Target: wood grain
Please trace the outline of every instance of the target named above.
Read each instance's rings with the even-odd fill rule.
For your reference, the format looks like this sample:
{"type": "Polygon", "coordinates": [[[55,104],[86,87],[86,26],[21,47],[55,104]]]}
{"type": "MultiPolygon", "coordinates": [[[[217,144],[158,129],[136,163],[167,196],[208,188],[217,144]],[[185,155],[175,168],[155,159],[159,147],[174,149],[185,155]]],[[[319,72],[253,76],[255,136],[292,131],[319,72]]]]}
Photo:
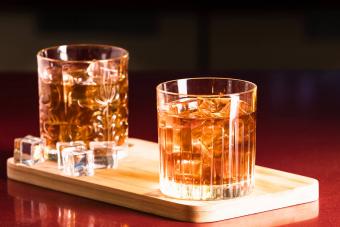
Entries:
{"type": "Polygon", "coordinates": [[[155,143],[137,139],[130,139],[130,142],[133,146],[128,157],[119,163],[119,168],[115,170],[111,169],[102,169],[96,170],[95,175],[91,177],[84,176],[80,177],[74,177],[64,176],[57,168],[56,163],[48,161],[31,167],[19,164],[14,164],[13,158],[7,159],[7,170],[8,178],[23,182],[71,194],[121,206],[178,220],[194,222],[209,222],[227,219],[309,202],[317,200],[319,193],[319,185],[316,179],[263,167],[256,166],[256,173],[255,177],[256,183],[255,190],[248,196],[226,200],[210,201],[196,201],[180,200],[167,197],[161,194],[158,183],[159,158],[158,145],[155,143]]]}

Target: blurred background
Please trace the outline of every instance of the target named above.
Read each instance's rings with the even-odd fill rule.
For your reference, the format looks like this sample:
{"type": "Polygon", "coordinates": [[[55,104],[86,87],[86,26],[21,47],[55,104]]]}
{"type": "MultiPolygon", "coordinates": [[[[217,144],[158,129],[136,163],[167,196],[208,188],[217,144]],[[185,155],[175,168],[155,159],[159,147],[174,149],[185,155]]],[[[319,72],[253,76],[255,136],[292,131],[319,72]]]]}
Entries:
{"type": "Polygon", "coordinates": [[[2,0],[0,4],[0,160],[0,178],[6,176],[6,160],[13,155],[13,139],[29,134],[39,136],[38,89],[36,55],[40,49],[57,45],[81,43],[96,43],[120,46],[130,51],[129,72],[129,136],[153,141],[157,141],[156,99],[155,88],[158,83],[167,80],[194,75],[227,75],[252,81],[258,84],[257,141],[256,164],[320,179],[320,215],[326,223],[340,223],[339,216],[335,210],[340,197],[338,188],[334,182],[340,182],[340,132],[340,88],[340,4],[333,1],[325,0],[321,3],[308,2],[305,6],[297,1],[279,1],[246,3],[246,1],[234,1],[230,4],[215,0],[203,1],[188,0],[156,1],[151,0],[135,1],[83,1],[78,4],[63,0],[38,3],[34,1],[2,0]]]}
{"type": "Polygon", "coordinates": [[[130,71],[137,71],[163,70],[170,71],[203,71],[254,70],[327,70],[340,68],[340,6],[328,3],[302,6],[285,4],[259,5],[220,5],[215,0],[205,4],[192,1],[183,2],[175,1],[112,2],[106,4],[105,2],[78,5],[65,1],[60,1],[47,5],[39,4],[32,2],[24,4],[17,2],[0,2],[0,71],[36,71],[36,60],[35,56],[38,50],[46,47],[64,44],[81,43],[100,43],[120,46],[130,51],[130,71]]]}

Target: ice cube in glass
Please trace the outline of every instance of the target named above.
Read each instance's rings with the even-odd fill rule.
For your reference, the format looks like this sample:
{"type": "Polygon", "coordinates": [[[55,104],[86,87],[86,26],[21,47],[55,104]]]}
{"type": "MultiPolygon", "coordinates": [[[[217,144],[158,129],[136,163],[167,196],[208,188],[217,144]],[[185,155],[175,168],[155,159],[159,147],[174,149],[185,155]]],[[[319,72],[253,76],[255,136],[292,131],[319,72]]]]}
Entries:
{"type": "Polygon", "coordinates": [[[165,195],[176,198],[198,200],[213,200],[233,198],[248,194],[253,190],[255,179],[254,174],[256,147],[256,94],[257,88],[255,84],[251,82],[232,78],[204,77],[200,78],[189,78],[164,82],[157,86],[158,137],[160,152],[160,189],[165,195]]]}

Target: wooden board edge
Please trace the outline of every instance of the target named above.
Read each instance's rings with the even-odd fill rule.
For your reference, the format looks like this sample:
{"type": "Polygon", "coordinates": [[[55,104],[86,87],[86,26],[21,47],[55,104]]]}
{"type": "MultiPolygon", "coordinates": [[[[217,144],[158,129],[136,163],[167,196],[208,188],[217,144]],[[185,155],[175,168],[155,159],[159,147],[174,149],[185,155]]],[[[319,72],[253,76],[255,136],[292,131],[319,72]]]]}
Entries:
{"type": "Polygon", "coordinates": [[[319,185],[317,179],[313,183],[297,189],[293,189],[294,192],[290,191],[287,191],[283,193],[277,193],[281,195],[275,197],[275,193],[270,196],[266,196],[266,195],[253,198],[252,201],[247,201],[250,205],[246,208],[238,211],[237,207],[231,207],[215,206],[214,209],[209,208],[209,209],[204,211],[202,210],[195,212],[195,207],[193,207],[192,213],[196,213],[192,222],[197,222],[201,223],[206,222],[211,222],[224,220],[243,216],[260,213],[266,211],[275,210],[292,206],[313,202],[319,200],[319,185]]]}
{"type": "Polygon", "coordinates": [[[182,221],[196,222],[192,215],[196,212],[193,212],[192,206],[183,204],[170,205],[175,203],[169,201],[161,200],[156,198],[150,197],[147,200],[139,195],[135,196],[131,193],[119,190],[116,190],[114,194],[104,190],[97,190],[90,188],[86,188],[82,191],[74,192],[74,188],[80,187],[71,180],[73,179],[64,178],[50,179],[48,174],[39,174],[39,169],[32,173],[25,171],[28,167],[14,164],[12,158],[7,159],[7,174],[8,178],[14,180],[57,191],[103,202],[124,207],[143,212],[182,221]],[[64,187],[66,183],[68,187],[64,187]],[[145,206],[147,202],[148,206],[145,206]]]}
{"type": "MultiPolygon", "coordinates": [[[[301,188],[293,195],[298,198],[295,202],[286,203],[285,201],[289,200],[289,194],[282,196],[279,201],[272,201],[272,205],[264,207],[252,207],[241,211],[236,214],[232,210],[218,209],[218,205],[215,209],[208,209],[204,206],[193,206],[182,204],[176,204],[175,206],[171,206],[171,202],[149,197],[147,202],[150,206],[145,206],[145,199],[139,196],[134,196],[125,192],[114,192],[117,194],[113,194],[104,190],[96,190],[89,188],[78,193],[77,194],[72,191],[72,187],[80,187],[73,182],[61,177],[57,181],[53,180],[54,185],[52,186],[46,182],[53,181],[46,175],[26,173],[24,169],[29,167],[14,164],[12,158],[7,159],[7,172],[8,178],[22,182],[70,194],[125,207],[136,210],[161,216],[177,220],[199,223],[219,221],[223,220],[266,211],[314,201],[318,200],[319,192],[319,183],[317,179],[309,178],[310,182],[309,184],[301,188]],[[306,194],[305,190],[310,192],[308,197],[303,196],[306,194]],[[64,187],[65,183],[67,183],[69,187],[64,187]],[[166,209],[162,208],[167,205],[166,209]],[[124,197],[123,201],[120,197],[124,197]]],[[[256,204],[263,198],[255,198],[253,203],[256,204]]],[[[290,173],[279,171],[281,173],[291,174],[290,173]]],[[[266,167],[259,167],[261,168],[270,169],[266,167]]],[[[36,170],[37,174],[40,170],[36,170]]]]}
{"type": "Polygon", "coordinates": [[[303,183],[308,182],[312,184],[316,181],[318,182],[318,180],[314,178],[294,173],[288,172],[281,170],[271,168],[257,165],[255,165],[255,172],[270,172],[274,173],[278,175],[290,177],[293,176],[296,178],[298,178],[303,179],[303,183]]]}

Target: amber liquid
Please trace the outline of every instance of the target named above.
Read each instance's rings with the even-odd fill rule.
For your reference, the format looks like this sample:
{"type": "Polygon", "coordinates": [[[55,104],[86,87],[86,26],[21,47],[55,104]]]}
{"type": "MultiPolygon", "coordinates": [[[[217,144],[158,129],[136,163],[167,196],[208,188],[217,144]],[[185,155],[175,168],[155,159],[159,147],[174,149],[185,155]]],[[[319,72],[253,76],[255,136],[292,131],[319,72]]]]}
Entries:
{"type": "Polygon", "coordinates": [[[254,184],[254,178],[256,125],[255,113],[250,106],[241,101],[232,102],[230,99],[187,99],[183,101],[177,101],[170,103],[167,111],[159,111],[159,138],[161,162],[160,173],[161,190],[166,194],[179,198],[204,199],[220,199],[234,197],[248,193],[252,188],[254,184]]]}
{"type": "MultiPolygon", "coordinates": [[[[84,141],[87,146],[90,141],[116,141],[118,145],[124,144],[128,131],[128,105],[127,100],[128,84],[128,80],[126,76],[114,82],[110,81],[101,83],[95,82],[89,82],[87,72],[78,70],[73,78],[66,80],[55,80],[55,81],[39,78],[39,91],[40,131],[41,137],[45,138],[48,149],[55,149],[56,142],[84,141]]],[[[50,77],[56,76],[60,75],[51,75],[50,77]]]]}

